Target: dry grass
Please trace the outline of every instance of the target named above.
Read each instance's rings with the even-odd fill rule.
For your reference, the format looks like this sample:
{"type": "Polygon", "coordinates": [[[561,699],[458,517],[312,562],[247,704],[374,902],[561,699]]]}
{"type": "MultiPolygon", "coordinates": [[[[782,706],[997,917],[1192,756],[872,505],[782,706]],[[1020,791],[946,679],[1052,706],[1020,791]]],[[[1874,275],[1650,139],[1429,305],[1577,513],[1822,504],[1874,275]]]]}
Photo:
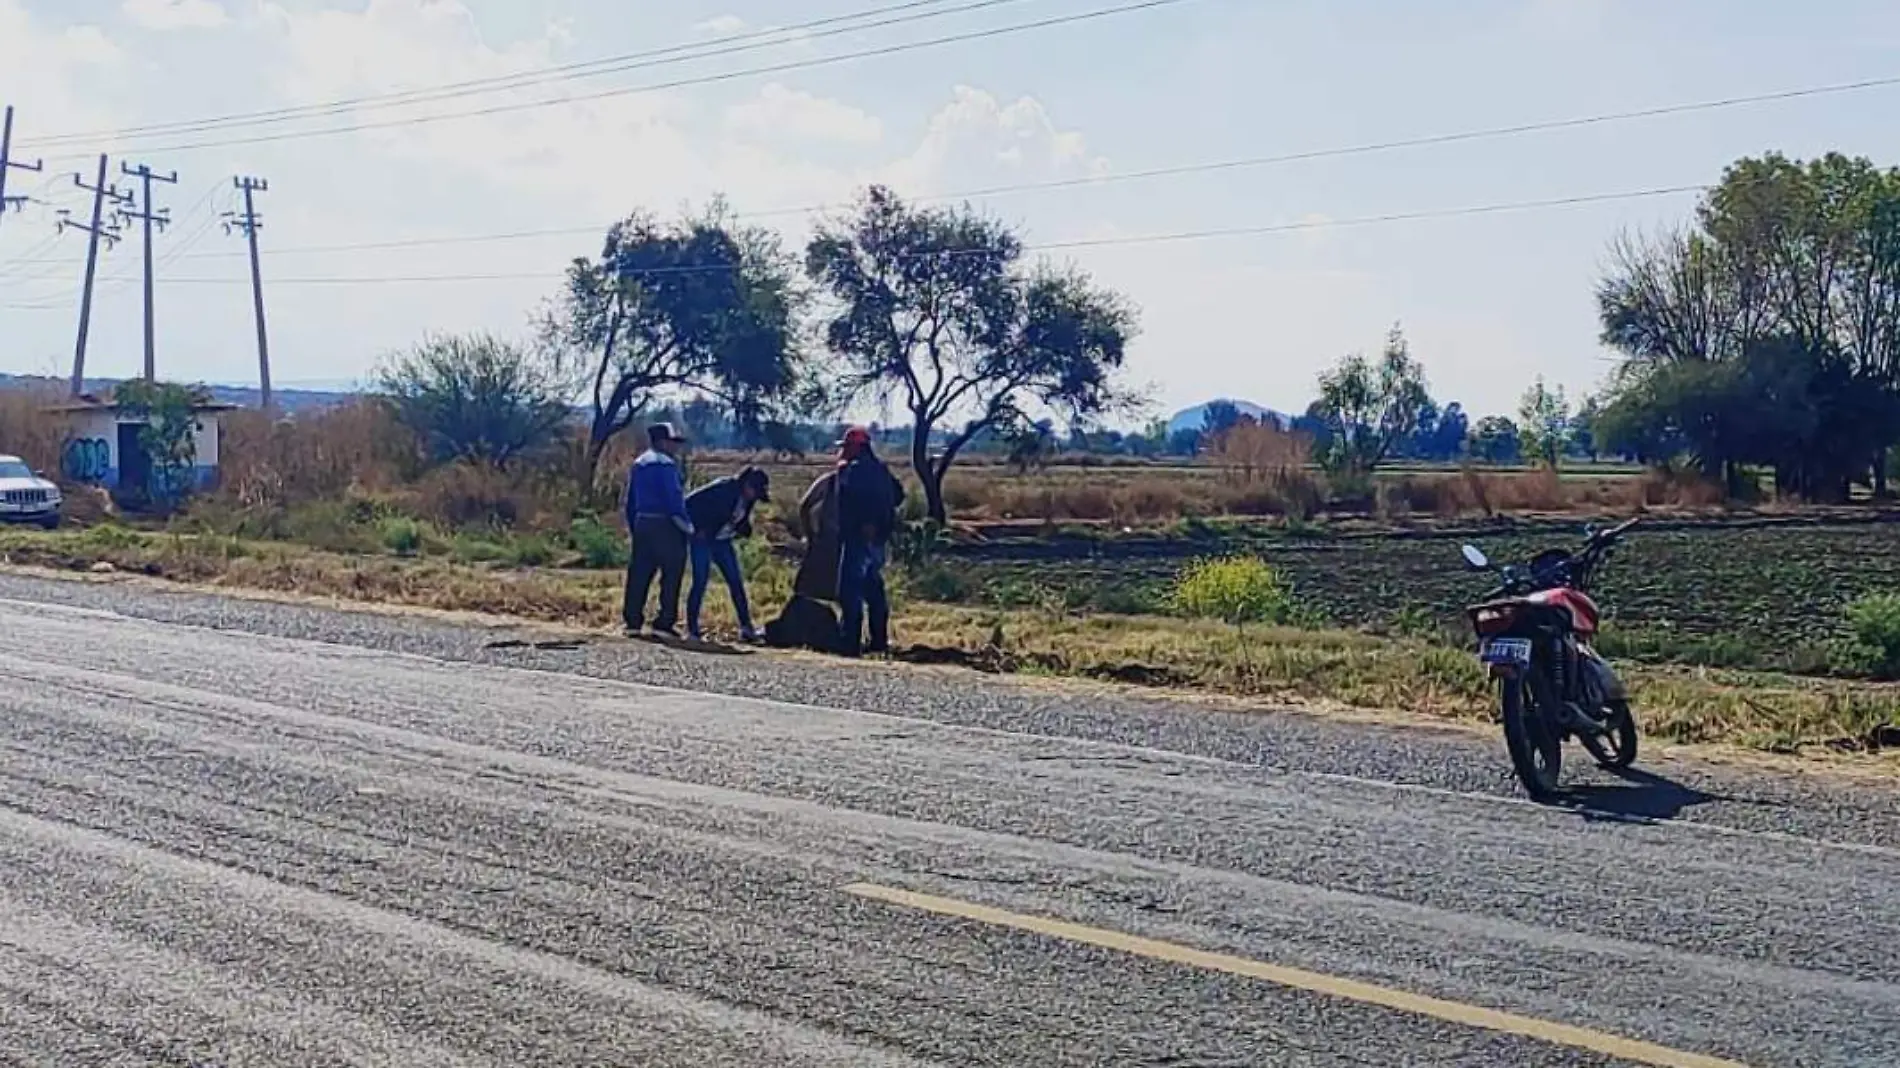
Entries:
{"type": "Polygon", "coordinates": [[[0,453],[19,456],[36,470],[55,472],[60,468],[60,454],[64,441],[64,424],[60,418],[43,410],[46,405],[63,399],[57,390],[24,390],[0,390],[0,453]]]}
{"type": "MultiPolygon", "coordinates": [[[[1482,722],[1491,716],[1492,697],[1470,655],[1441,645],[1342,631],[1258,629],[1241,638],[1231,627],[1159,617],[1082,616],[1051,610],[979,610],[921,603],[899,596],[896,629],[910,659],[967,664],[992,670],[1089,678],[1253,697],[1315,699],[1442,720],[1482,722]]],[[[452,611],[474,612],[588,627],[609,627],[617,622],[621,580],[617,572],[473,567],[442,560],[346,555],[218,536],[147,534],[107,526],[79,533],[0,532],[0,562],[77,570],[105,561],[121,570],[194,583],[452,611]]],[[[1900,719],[1900,688],[1829,680],[1797,680],[1764,674],[1635,668],[1628,673],[1647,735],[1680,742],[1735,744],[1773,751],[1863,747],[1900,719]]],[[[789,596],[790,570],[754,543],[748,563],[753,597],[762,617],[789,596]]],[[[722,593],[708,597],[708,633],[730,633],[734,619],[722,593]]]]}
{"type": "Polygon", "coordinates": [[[1446,519],[1529,513],[1632,513],[1655,508],[1710,510],[1723,505],[1721,489],[1687,476],[1661,474],[1565,477],[1551,471],[1466,471],[1381,474],[1368,485],[1332,484],[1308,467],[1240,464],[1233,466],[1183,466],[1172,470],[1053,468],[1023,476],[995,466],[955,470],[946,484],[946,500],[955,518],[970,521],[1111,522],[1122,525],[1161,524],[1184,518],[1305,518],[1323,513],[1340,516],[1369,516],[1400,523],[1419,517],[1446,519]]]}
{"type": "MultiPolygon", "coordinates": [[[[1104,465],[1064,462],[1025,474],[989,462],[959,463],[945,486],[952,517],[965,521],[1097,522],[1126,526],[1158,525],[1190,517],[1306,518],[1324,511],[1404,522],[1418,516],[1450,518],[1520,512],[1633,511],[1656,507],[1708,507],[1719,503],[1721,494],[1700,483],[1657,475],[1559,478],[1554,472],[1439,471],[1381,474],[1371,486],[1329,485],[1309,464],[1309,443],[1303,436],[1249,423],[1222,437],[1207,462],[1104,465]]],[[[591,493],[581,493],[587,447],[585,430],[577,430],[505,473],[455,466],[428,472],[414,437],[396,422],[386,405],[367,399],[274,424],[255,412],[234,413],[227,419],[221,504],[241,510],[282,510],[318,500],[371,499],[443,526],[551,530],[562,527],[583,506],[615,514],[635,448],[624,434],[601,456],[591,493]]],[[[699,480],[758,462],[773,474],[778,496],[792,500],[831,463],[821,456],[788,463],[761,456],[710,452],[689,457],[689,471],[699,480]]],[[[57,453],[58,430],[34,420],[33,451],[57,453]]]]}

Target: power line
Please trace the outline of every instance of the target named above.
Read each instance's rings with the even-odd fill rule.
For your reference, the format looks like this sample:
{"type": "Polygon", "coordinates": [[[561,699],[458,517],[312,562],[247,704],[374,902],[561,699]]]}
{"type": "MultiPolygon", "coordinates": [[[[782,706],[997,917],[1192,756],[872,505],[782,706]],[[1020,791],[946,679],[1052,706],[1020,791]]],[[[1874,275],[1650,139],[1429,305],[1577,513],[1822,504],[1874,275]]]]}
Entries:
{"type": "Polygon", "coordinates": [[[920,50],[1093,21],[1121,15],[1175,6],[1195,0],[1137,0],[1121,5],[1009,25],[809,59],[592,92],[549,99],[503,103],[480,108],[317,129],[173,144],[141,149],[150,153],[173,153],[313,138],[384,129],[399,128],[559,106],[687,87],[727,82],[758,76],[831,66],[856,60],[908,53],[920,50]]]}
{"type": "MultiPolygon", "coordinates": [[[[1629,191],[1455,207],[1357,217],[1104,238],[1076,239],[1027,245],[1027,251],[1046,252],[1272,235],[1427,220],[1458,218],[1657,198],[1708,191],[1707,185],[1682,185],[1629,191]]],[[[393,276],[309,276],[274,279],[273,284],[327,286],[382,284],[435,284],[516,281],[550,281],[561,277],[557,272],[520,272],[393,276]]],[[[737,265],[721,264],[656,268],[632,273],[649,276],[668,274],[723,272],[737,269],[737,265]]],[[[186,277],[163,279],[170,284],[226,285],[243,283],[245,279],[186,277]]],[[[952,256],[988,254],[987,248],[941,250],[919,255],[952,256]]]]}
{"type": "Polygon", "coordinates": [[[253,301],[254,321],[260,376],[260,407],[268,413],[273,409],[272,384],[269,356],[267,326],[263,296],[258,241],[258,235],[263,225],[262,218],[255,208],[255,194],[268,191],[268,181],[250,176],[237,176],[233,178],[234,187],[242,193],[244,211],[228,213],[225,224],[226,233],[242,232],[247,240],[253,301]]]}
{"type": "Polygon", "coordinates": [[[902,3],[780,27],[567,64],[426,87],[246,113],[42,137],[31,143],[40,146],[93,142],[97,140],[197,132],[322,117],[348,112],[410,105],[687,62],[939,18],[1023,2],[1028,0],[976,0],[938,11],[916,11],[946,4],[950,0],[910,0],[902,3]],[[863,21],[902,12],[916,13],[875,21],[863,21]]]}
{"type": "Polygon", "coordinates": [[[4,221],[7,211],[16,207],[23,208],[27,199],[23,196],[9,196],[6,192],[8,178],[13,170],[36,173],[43,169],[43,162],[38,160],[28,163],[15,159],[12,154],[15,111],[13,105],[6,105],[0,123],[0,221],[4,221]]]}
{"type": "Polygon", "coordinates": [[[168,267],[185,258],[192,258],[188,250],[196,246],[221,224],[223,205],[217,199],[220,193],[229,193],[229,188],[220,182],[209,185],[185,212],[180,215],[174,225],[180,227],[190,227],[185,236],[176,242],[171,250],[157,261],[160,267],[168,267]]]}
{"type": "Polygon", "coordinates": [[[121,169],[123,175],[140,179],[144,206],[137,209],[122,209],[119,214],[122,221],[140,221],[143,227],[143,332],[144,378],[146,382],[156,382],[155,341],[154,254],[154,228],[161,230],[172,225],[169,209],[154,207],[152,182],[176,185],[179,177],[175,171],[162,174],[153,171],[149,164],[132,165],[122,162],[121,169]]]}
{"type": "MultiPolygon", "coordinates": [[[[1876,79],[1582,116],[1350,145],[1113,173],[989,186],[916,198],[924,202],[983,198],[1014,194],[1168,178],[1502,138],[1790,100],[1900,85],[1900,77],[1876,79]]],[[[378,250],[600,234],[604,226],[591,225],[349,244],[295,246],[274,250],[273,255],[285,255],[378,250]]],[[[836,202],[738,213],[736,218],[757,219],[815,213],[846,205],[836,202]]],[[[207,253],[187,258],[232,258],[243,253],[207,253]]],[[[17,258],[7,263],[36,262],[17,258]]]]}
{"type": "MultiPolygon", "coordinates": [[[[215,208],[168,251],[157,259],[155,266],[162,269],[176,263],[191,248],[196,246],[221,221],[215,208]]],[[[45,264],[39,272],[10,275],[0,274],[0,279],[17,283],[54,282],[74,263],[71,258],[22,259],[8,262],[45,264]]],[[[63,306],[81,290],[77,283],[61,282],[62,288],[50,293],[37,294],[31,302],[17,302],[1,305],[10,309],[37,310],[63,306]]],[[[189,208],[175,219],[174,225],[187,226],[224,186],[215,183],[206,189],[189,208]]],[[[98,277],[96,289],[102,292],[136,281],[137,275],[121,274],[105,274],[98,277]]],[[[58,241],[59,233],[56,229],[49,242],[42,243],[41,249],[58,241]]]]}

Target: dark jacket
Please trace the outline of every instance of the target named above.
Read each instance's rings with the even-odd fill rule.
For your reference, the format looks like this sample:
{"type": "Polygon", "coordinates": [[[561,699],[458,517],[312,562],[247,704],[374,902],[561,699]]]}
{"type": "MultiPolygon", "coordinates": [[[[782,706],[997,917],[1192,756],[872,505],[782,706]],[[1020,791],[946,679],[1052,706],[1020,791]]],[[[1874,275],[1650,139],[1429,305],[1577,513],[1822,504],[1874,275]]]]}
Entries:
{"type": "Polygon", "coordinates": [[[895,529],[898,511],[906,498],[903,486],[882,461],[867,451],[847,463],[840,469],[836,491],[840,533],[845,540],[864,539],[875,545],[887,544],[895,529]]]}
{"type": "Polygon", "coordinates": [[[727,537],[746,538],[752,534],[750,518],[755,502],[744,500],[741,480],[735,476],[728,476],[703,485],[685,498],[685,508],[699,538],[711,540],[727,537]]]}

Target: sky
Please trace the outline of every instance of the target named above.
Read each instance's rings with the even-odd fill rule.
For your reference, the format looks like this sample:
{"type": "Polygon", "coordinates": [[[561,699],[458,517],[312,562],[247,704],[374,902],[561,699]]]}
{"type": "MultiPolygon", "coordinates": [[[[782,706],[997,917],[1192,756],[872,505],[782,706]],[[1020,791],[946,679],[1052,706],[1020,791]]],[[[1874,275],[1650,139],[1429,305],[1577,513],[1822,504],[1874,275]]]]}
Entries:
{"type": "MultiPolygon", "coordinates": [[[[917,3],[883,27],[730,38],[894,5],[879,0],[0,0],[0,103],[16,106],[16,156],[45,159],[45,172],[11,174],[7,191],[36,199],[0,220],[0,372],[69,374],[86,238],[54,229],[59,208],[84,222],[92,199],[72,181],[109,151],[114,180],[123,162],[179,176],[154,192],[175,223],[155,238],[157,353],[160,377],[237,384],[258,379],[244,240],[220,226],[240,174],[269,181],[257,198],[273,370],[279,385],[363,380],[384,358],[433,332],[488,331],[521,338],[572,257],[595,254],[605,225],[637,208],[673,213],[724,194],[735,210],[801,244],[817,207],[838,211],[869,181],[914,198],[959,198],[1018,227],[1036,254],[1083,268],[1141,309],[1127,374],[1158,415],[1223,395],[1289,411],[1305,408],[1318,373],[1352,351],[1376,352],[1394,322],[1402,325],[1437,397],[1479,413],[1510,412],[1535,376],[1586,393],[1614,366],[1597,341],[1593,291],[1613,237],[1688,220],[1694,192],[1470,214],[1469,209],[1690,187],[1715,181],[1730,160],[1775,149],[1801,158],[1835,150],[1900,164],[1899,86],[1375,152],[1327,155],[1328,150],[1900,76],[1900,7],[1889,0],[1442,0],[1197,0],[910,50],[901,45],[1121,7],[1131,0],[1008,0],[917,3]],[[126,133],[140,127],[360,99],[686,45],[727,54],[679,53],[589,77],[212,130],[126,133]],[[1305,153],[1318,158],[1138,178],[1133,173],[1305,153]],[[1235,228],[1257,232],[1159,241],[1150,238],[1235,228]],[[885,54],[825,63],[826,57],[897,47],[885,54]],[[382,127],[313,137],[311,131],[366,124],[382,127]]],[[[133,376],[142,367],[141,241],[135,230],[101,257],[87,374],[133,376]]]]}

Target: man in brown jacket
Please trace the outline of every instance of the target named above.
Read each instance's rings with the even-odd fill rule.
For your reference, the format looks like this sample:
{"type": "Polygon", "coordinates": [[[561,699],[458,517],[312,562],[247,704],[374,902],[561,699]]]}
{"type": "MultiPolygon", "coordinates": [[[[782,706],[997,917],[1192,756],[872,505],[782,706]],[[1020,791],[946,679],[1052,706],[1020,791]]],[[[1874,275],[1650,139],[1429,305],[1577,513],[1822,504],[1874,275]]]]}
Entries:
{"type": "Polygon", "coordinates": [[[800,527],[806,541],[806,550],[795,578],[794,594],[828,602],[837,602],[842,546],[838,536],[838,514],[836,490],[839,470],[833,468],[814,481],[801,499],[799,506],[800,527]]]}

